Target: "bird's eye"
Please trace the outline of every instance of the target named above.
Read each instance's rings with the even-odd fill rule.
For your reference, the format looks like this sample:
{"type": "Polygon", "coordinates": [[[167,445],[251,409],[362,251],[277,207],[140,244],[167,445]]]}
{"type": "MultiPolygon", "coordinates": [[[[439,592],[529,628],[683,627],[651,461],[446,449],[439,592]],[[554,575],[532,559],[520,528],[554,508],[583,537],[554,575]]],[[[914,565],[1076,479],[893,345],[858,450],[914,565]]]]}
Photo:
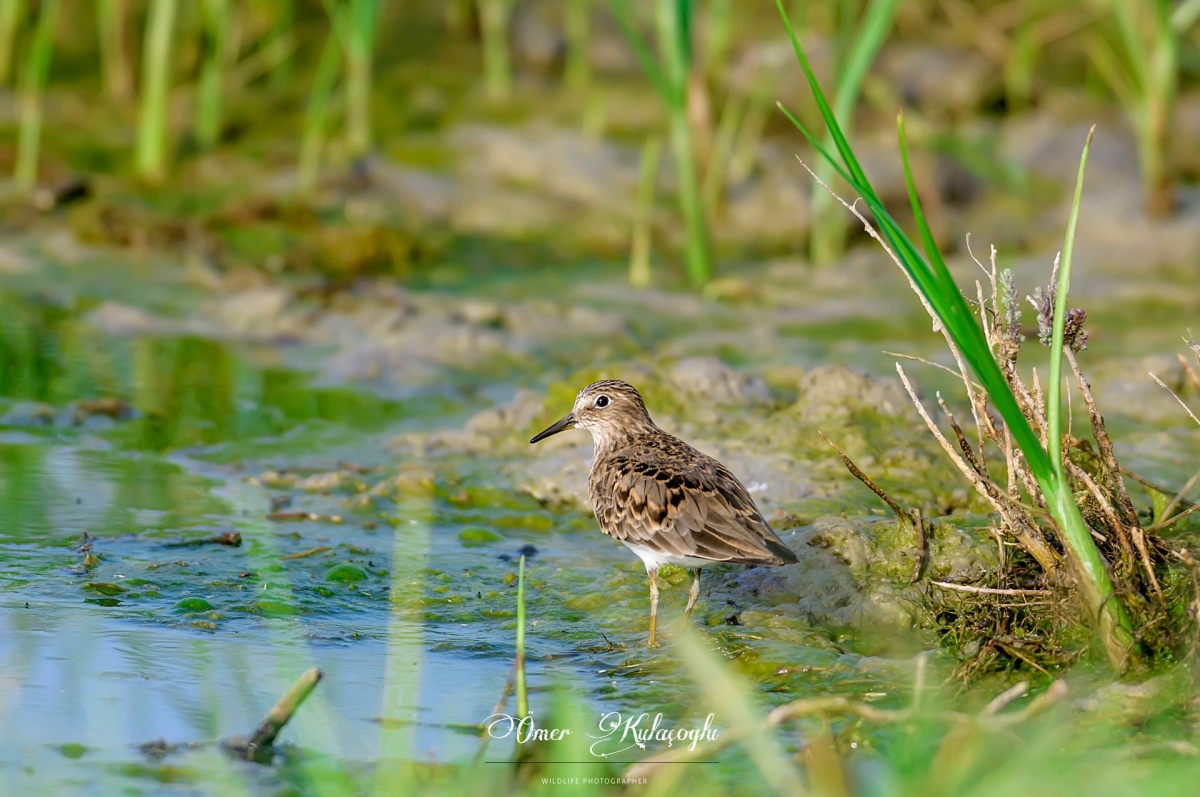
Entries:
{"type": "Polygon", "coordinates": [[[595,403],[595,407],[599,408],[603,408],[609,405],[610,401],[609,397],[605,395],[601,395],[596,399],[595,403]]]}

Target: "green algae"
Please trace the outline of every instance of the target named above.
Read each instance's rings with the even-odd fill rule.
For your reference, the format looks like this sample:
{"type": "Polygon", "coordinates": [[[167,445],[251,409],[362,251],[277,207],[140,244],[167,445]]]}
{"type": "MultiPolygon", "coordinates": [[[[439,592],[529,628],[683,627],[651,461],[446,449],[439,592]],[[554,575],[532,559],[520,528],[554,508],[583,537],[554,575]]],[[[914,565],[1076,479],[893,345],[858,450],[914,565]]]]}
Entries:
{"type": "Polygon", "coordinates": [[[214,607],[206,599],[193,597],[194,598],[184,598],[175,604],[175,609],[179,611],[191,613],[211,611],[214,607]]]}
{"type": "Polygon", "coordinates": [[[127,588],[119,584],[99,582],[92,582],[84,585],[83,589],[103,594],[101,595],[112,596],[120,595],[127,592],[127,588]]]}
{"type": "Polygon", "coordinates": [[[473,547],[487,544],[499,541],[501,539],[500,535],[488,528],[475,526],[462,529],[458,535],[459,540],[467,547],[473,547]]]}
{"type": "Polygon", "coordinates": [[[368,580],[369,576],[365,571],[355,566],[348,564],[339,564],[330,569],[325,576],[325,580],[328,581],[346,584],[353,584],[368,580]]]}

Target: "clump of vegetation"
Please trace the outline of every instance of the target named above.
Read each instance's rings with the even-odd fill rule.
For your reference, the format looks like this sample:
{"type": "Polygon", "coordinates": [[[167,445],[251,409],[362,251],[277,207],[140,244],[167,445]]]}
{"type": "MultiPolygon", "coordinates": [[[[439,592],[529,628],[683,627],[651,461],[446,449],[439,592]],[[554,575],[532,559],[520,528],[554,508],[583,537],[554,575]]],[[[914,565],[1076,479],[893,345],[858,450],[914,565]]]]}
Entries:
{"type": "Polygon", "coordinates": [[[781,4],[777,4],[839,155],[835,157],[791,114],[783,110],[821,155],[862,198],[873,217],[873,224],[854,206],[845,203],[896,262],[946,340],[968,393],[976,428],[974,445],[943,403],[956,442],[952,445],[927,412],[901,367],[900,374],[924,420],[967,479],[998,514],[1000,532],[1036,563],[1047,586],[1068,585],[1079,599],[1080,617],[1090,619],[1111,664],[1121,670],[1155,659],[1175,647],[1178,634],[1157,572],[1164,562],[1163,549],[1143,529],[1128,494],[1106,428],[1075,356],[1086,344],[1083,311],[1067,307],[1067,292],[1089,139],[1082,158],[1062,256],[1048,289],[1034,294],[1041,338],[1052,349],[1044,389],[1038,380],[1027,386],[1016,367],[1021,340],[1016,289],[1010,278],[997,275],[994,259],[988,270],[992,302],[986,302],[981,284],[976,291],[982,324],[978,324],[942,258],[923,213],[908,160],[902,116],[897,120],[902,155],[912,210],[923,242],[924,256],[887,211],[858,162],[818,84],[781,4]],[[1087,407],[1095,449],[1076,440],[1064,425],[1062,361],[1067,360],[1087,407]]]}

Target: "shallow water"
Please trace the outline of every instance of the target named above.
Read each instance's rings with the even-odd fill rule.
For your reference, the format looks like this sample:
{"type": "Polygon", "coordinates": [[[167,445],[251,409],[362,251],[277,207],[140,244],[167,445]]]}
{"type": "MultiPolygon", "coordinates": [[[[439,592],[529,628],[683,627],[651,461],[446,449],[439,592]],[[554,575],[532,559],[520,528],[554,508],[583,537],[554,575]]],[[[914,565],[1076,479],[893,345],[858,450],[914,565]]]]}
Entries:
{"type": "MultiPolygon", "coordinates": [[[[519,357],[443,366],[429,383],[332,384],[328,373],[298,371],[299,363],[322,363],[320,346],[271,344],[162,330],[131,335],[100,335],[87,318],[99,301],[116,297],[173,317],[186,313],[187,286],[162,287],[162,277],[123,292],[93,274],[64,290],[42,275],[0,296],[0,653],[0,788],[6,792],[69,788],[101,794],[128,788],[186,794],[237,787],[274,789],[289,773],[219,762],[211,743],[251,729],[291,681],[307,666],[320,666],[326,677],[283,735],[313,760],[328,756],[351,770],[392,758],[445,762],[469,760],[480,747],[474,727],[492,712],[510,674],[515,638],[517,558],[528,553],[528,655],[535,712],[545,712],[548,686],[565,683],[594,713],[660,711],[683,725],[702,717],[704,700],[687,669],[668,652],[641,648],[648,611],[644,573],[631,555],[599,534],[583,509],[541,503],[514,489],[513,471],[553,453],[525,447],[523,425],[503,447],[423,454],[396,439],[435,428],[451,429],[522,387],[540,387],[610,359],[642,366],[650,349],[669,359],[715,351],[753,371],[847,361],[885,374],[879,349],[926,327],[909,312],[895,313],[895,294],[876,285],[835,310],[822,309],[845,285],[815,285],[802,306],[763,313],[660,293],[674,308],[649,321],[612,279],[566,297],[602,313],[621,313],[627,334],[613,341],[570,332],[531,331],[519,357]],[[156,740],[200,746],[157,760],[137,748],[156,740]],[[875,332],[855,339],[848,330],[866,316],[875,332]],[[236,548],[212,540],[230,531],[242,536],[236,548]]],[[[697,615],[708,646],[754,678],[767,704],[810,694],[844,694],[888,706],[907,699],[914,654],[932,639],[818,626],[734,568],[712,568],[697,615]]],[[[856,484],[840,482],[811,494],[766,490],[763,507],[805,517],[873,511],[856,484]]],[[[1188,439],[1150,428],[1121,444],[1164,480],[1190,474],[1188,439]]],[[[564,283],[519,274],[480,288],[492,298],[569,291],[564,283]]],[[[689,580],[680,574],[663,588],[667,631],[682,607],[689,580]]],[[[899,488],[920,498],[936,479],[899,488]]],[[[746,766],[739,753],[728,755],[725,775],[746,766]]],[[[936,352],[936,341],[919,340],[906,351],[936,352]]],[[[710,407],[688,407],[681,414],[713,418],[710,407]]],[[[491,747],[501,759],[511,754],[511,740],[491,747]]],[[[1101,354],[1121,343],[1100,339],[1101,354]]]]}

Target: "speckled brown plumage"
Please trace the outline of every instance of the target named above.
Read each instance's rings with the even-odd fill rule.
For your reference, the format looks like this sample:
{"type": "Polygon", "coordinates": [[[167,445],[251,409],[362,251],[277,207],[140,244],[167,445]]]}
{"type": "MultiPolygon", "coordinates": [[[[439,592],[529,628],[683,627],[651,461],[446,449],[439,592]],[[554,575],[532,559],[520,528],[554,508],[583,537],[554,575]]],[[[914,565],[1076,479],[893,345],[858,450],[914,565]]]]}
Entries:
{"type": "Polygon", "coordinates": [[[650,580],[651,603],[650,646],[656,646],[657,574],[660,564],[670,563],[696,569],[684,620],[689,617],[699,592],[699,571],[706,564],[725,562],[762,565],[794,564],[796,556],[784,545],[756,507],[746,489],[724,465],[655,426],[637,389],[620,380],[603,380],[585,387],[578,395],[571,413],[533,438],[531,443],[578,425],[592,433],[595,449],[589,480],[591,503],[602,531],[630,548],[644,561],[650,580]]]}

